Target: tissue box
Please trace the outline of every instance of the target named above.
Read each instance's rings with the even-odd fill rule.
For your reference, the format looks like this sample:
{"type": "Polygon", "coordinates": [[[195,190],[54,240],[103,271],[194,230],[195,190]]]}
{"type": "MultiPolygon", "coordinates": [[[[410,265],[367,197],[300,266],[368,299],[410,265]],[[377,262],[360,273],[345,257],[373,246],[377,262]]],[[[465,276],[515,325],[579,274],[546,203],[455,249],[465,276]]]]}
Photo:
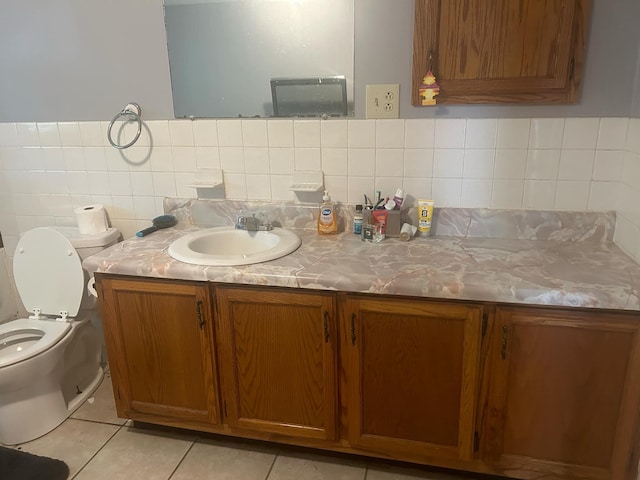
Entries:
{"type": "MultiPolygon", "coordinates": [[[[385,232],[385,237],[399,237],[400,234],[402,221],[401,220],[401,210],[387,210],[387,220],[385,232]]],[[[371,214],[372,210],[366,209],[363,212],[363,224],[374,224],[372,217],[371,219],[371,214]]]]}

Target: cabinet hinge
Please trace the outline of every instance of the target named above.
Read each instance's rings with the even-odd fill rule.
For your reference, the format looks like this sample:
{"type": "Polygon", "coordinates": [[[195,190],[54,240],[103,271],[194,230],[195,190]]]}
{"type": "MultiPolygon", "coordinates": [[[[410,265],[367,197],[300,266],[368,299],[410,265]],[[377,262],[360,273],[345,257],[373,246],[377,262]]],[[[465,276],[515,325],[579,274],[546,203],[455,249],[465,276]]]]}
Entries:
{"type": "Polygon", "coordinates": [[[323,326],[324,338],[325,344],[329,342],[330,333],[329,335],[329,315],[328,311],[325,311],[324,313],[323,326]]]}
{"type": "Polygon", "coordinates": [[[488,322],[488,312],[485,310],[483,313],[482,317],[481,332],[482,337],[484,337],[486,334],[488,322]]]}
{"type": "Polygon", "coordinates": [[[356,327],[355,323],[356,319],[356,315],[354,312],[351,317],[351,340],[352,346],[355,346],[356,342],[356,327]]]}
{"type": "Polygon", "coordinates": [[[508,343],[509,329],[507,325],[503,325],[503,333],[501,345],[501,356],[502,360],[506,360],[507,354],[507,347],[508,343]]]}
{"type": "Polygon", "coordinates": [[[475,431],[474,434],[474,452],[477,452],[479,449],[480,440],[479,435],[477,431],[475,431]]]}
{"type": "Polygon", "coordinates": [[[201,329],[202,331],[205,325],[205,321],[202,310],[202,304],[203,304],[202,300],[197,300],[196,305],[197,318],[200,331],[201,329]]]}
{"type": "Polygon", "coordinates": [[[569,65],[569,79],[572,80],[574,76],[575,66],[575,59],[573,58],[571,58],[569,65]]]}

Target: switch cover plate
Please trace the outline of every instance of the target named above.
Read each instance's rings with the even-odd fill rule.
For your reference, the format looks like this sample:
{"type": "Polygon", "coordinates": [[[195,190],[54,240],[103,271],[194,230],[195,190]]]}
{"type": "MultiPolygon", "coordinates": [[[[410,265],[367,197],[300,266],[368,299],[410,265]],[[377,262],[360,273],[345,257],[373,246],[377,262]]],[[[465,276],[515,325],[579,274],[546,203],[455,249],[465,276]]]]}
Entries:
{"type": "Polygon", "coordinates": [[[374,84],[370,85],[366,85],[366,118],[393,119],[399,118],[399,84],[374,84]]]}

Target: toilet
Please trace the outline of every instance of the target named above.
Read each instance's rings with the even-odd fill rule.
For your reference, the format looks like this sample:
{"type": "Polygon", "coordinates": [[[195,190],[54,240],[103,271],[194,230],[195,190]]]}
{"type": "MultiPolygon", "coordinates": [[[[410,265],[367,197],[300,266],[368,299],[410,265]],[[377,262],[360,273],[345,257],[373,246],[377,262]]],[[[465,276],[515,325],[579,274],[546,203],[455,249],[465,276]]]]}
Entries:
{"type": "Polygon", "coordinates": [[[13,270],[16,287],[29,316],[0,323],[0,443],[10,445],[26,442],[44,435],[59,425],[93,393],[103,378],[103,352],[95,299],[87,294],[88,273],[83,270],[81,263],[83,259],[116,243],[120,235],[118,229],[110,228],[105,232],[93,235],[81,235],[76,227],[39,227],[24,233],[17,244],[13,261],[13,270]]]}

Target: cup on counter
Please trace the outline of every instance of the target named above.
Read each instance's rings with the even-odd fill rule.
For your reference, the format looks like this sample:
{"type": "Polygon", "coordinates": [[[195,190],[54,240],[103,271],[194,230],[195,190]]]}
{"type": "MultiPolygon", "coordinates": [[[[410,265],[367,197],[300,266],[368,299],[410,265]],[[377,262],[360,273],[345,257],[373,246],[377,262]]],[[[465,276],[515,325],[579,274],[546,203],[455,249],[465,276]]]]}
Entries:
{"type": "Polygon", "coordinates": [[[385,224],[383,223],[376,223],[374,226],[374,232],[373,241],[374,243],[378,243],[384,240],[385,238],[385,224]]]}

